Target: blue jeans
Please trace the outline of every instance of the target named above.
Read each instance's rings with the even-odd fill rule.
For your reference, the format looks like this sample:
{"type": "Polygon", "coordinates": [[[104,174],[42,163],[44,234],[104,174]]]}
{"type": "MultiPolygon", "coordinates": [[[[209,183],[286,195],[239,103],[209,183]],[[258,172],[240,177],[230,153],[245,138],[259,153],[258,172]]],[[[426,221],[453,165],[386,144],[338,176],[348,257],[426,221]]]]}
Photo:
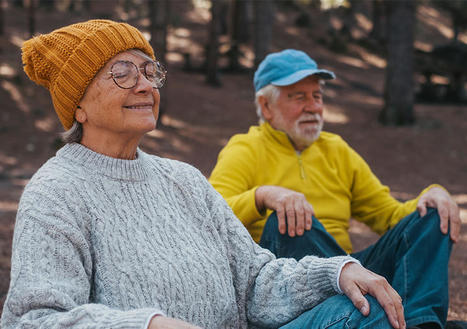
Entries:
{"type": "MultiPolygon", "coordinates": [[[[350,255],[360,261],[364,267],[385,277],[402,297],[407,327],[414,326],[424,323],[437,323],[442,329],[446,321],[449,301],[448,288],[448,265],[452,244],[449,236],[441,233],[439,216],[436,209],[430,208],[422,219],[416,211],[402,219],[396,226],[387,232],[374,244],[361,251],[350,255]]],[[[333,296],[289,323],[283,328],[392,328],[378,304],[371,296],[366,296],[370,303],[370,317],[364,318],[346,296],[333,296]]],[[[261,246],[270,250],[278,257],[292,257],[298,260],[307,255],[314,255],[322,257],[328,257],[347,254],[343,250],[317,219],[313,218],[312,229],[299,236],[293,238],[279,233],[276,214],[274,212],[267,220],[260,242],[261,246]]]]}

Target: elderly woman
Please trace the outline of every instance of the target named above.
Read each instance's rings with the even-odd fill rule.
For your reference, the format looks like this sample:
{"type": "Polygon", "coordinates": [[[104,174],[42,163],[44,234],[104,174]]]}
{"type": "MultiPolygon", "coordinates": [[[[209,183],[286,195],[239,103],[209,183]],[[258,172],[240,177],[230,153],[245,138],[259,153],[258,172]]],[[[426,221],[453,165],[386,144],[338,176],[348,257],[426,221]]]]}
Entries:
{"type": "Polygon", "coordinates": [[[277,327],[289,322],[288,327],[310,326],[309,321],[329,321],[331,315],[338,321],[371,321],[386,326],[404,327],[403,311],[399,296],[383,279],[361,267],[355,260],[347,256],[324,259],[308,256],[298,262],[292,259],[275,259],[272,254],[256,245],[221,197],[198,171],[187,164],[150,155],[138,148],[139,140],[156,126],[160,97],[158,89],[164,84],[166,73],[154,57],[153,50],[140,32],[130,25],[106,20],[93,20],[65,27],[27,41],[23,47],[24,68],[29,77],[49,90],[60,121],[67,130],[64,137],[67,144],[39,169],[25,188],[18,210],[14,237],[10,288],[3,312],[2,328],[193,328],[244,328],[250,326],[277,327]],[[367,316],[371,303],[372,316],[365,318],[353,305],[367,316]],[[376,299],[362,297],[367,292],[375,295],[376,299]],[[323,304],[335,309],[314,306],[326,300],[323,304]]]}

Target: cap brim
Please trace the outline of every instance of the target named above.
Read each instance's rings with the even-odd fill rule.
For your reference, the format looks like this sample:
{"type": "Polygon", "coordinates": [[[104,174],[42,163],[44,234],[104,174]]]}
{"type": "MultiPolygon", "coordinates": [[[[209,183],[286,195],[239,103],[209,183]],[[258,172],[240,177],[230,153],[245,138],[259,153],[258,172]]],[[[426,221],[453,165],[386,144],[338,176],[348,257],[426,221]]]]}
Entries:
{"type": "Polygon", "coordinates": [[[326,80],[335,79],[335,74],[332,72],[327,70],[321,69],[316,70],[310,69],[306,69],[308,70],[303,70],[295,72],[292,74],[283,78],[276,80],[271,82],[272,85],[281,86],[285,86],[293,84],[303,79],[308,76],[314,75],[318,75],[321,78],[326,80]]]}

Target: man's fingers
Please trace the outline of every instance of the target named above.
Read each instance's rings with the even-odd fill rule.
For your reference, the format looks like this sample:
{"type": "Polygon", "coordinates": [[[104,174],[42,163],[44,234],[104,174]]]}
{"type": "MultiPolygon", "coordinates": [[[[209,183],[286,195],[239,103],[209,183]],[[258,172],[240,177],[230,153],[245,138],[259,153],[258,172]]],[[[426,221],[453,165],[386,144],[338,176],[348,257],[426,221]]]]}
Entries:
{"type": "Polygon", "coordinates": [[[312,215],[308,213],[307,213],[305,221],[305,229],[307,230],[311,230],[312,226],[312,215]]]}
{"type": "Polygon", "coordinates": [[[276,210],[278,221],[278,225],[279,231],[281,234],[285,234],[286,232],[286,228],[285,213],[283,208],[280,208],[276,210]]]}
{"type": "Polygon", "coordinates": [[[295,215],[295,211],[294,206],[289,203],[286,206],[286,217],[288,229],[288,234],[290,237],[294,237],[295,235],[295,224],[296,220],[295,215]]]}
{"type": "Polygon", "coordinates": [[[420,200],[417,205],[417,210],[419,213],[420,217],[424,217],[426,215],[427,211],[426,205],[425,201],[421,200],[420,200]]]}
{"type": "Polygon", "coordinates": [[[438,208],[438,212],[440,217],[440,229],[443,234],[447,234],[448,230],[449,222],[449,211],[447,207],[443,206],[439,206],[438,208]]]}
{"type": "Polygon", "coordinates": [[[304,207],[302,202],[297,202],[295,209],[296,221],[296,233],[298,236],[302,236],[304,232],[305,226],[305,221],[306,219],[304,207]]]}
{"type": "Polygon", "coordinates": [[[314,213],[313,208],[310,204],[307,204],[305,207],[305,228],[306,230],[310,230],[312,226],[312,217],[314,213]]]}
{"type": "Polygon", "coordinates": [[[459,209],[457,205],[453,205],[453,206],[450,213],[450,236],[453,241],[456,242],[458,241],[460,234],[461,227],[461,223],[459,209]]]}

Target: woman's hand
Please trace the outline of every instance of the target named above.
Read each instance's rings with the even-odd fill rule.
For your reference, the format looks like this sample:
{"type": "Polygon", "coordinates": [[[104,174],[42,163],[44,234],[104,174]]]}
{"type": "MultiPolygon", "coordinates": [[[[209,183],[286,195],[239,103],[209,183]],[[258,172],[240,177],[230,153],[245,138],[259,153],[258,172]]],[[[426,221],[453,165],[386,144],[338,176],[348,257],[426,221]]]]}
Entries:
{"type": "Polygon", "coordinates": [[[149,324],[148,329],[202,329],[199,327],[191,324],[181,320],[160,315],[155,315],[151,320],[149,324]]]}
{"type": "Polygon", "coordinates": [[[351,300],[354,305],[364,316],[368,316],[371,311],[367,299],[363,296],[368,293],[375,297],[384,310],[391,324],[394,328],[405,329],[406,325],[404,317],[404,311],[401,298],[397,292],[390,285],[385,278],[366,269],[357,263],[346,263],[342,269],[339,281],[339,285],[344,294],[351,300]]]}

